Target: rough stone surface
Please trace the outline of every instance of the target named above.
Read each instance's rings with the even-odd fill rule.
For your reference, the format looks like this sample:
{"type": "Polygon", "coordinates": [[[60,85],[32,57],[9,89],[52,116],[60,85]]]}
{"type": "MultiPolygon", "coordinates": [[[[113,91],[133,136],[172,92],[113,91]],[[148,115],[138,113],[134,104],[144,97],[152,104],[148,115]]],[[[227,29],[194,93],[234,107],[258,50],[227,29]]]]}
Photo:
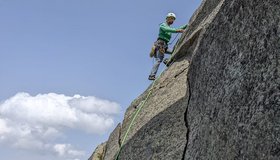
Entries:
{"type": "Polygon", "coordinates": [[[185,126],[184,114],[183,114],[186,110],[185,106],[187,105],[188,98],[187,96],[173,104],[168,108],[153,118],[138,131],[127,143],[122,149],[122,151],[119,157],[120,160],[159,160],[163,159],[170,160],[179,160],[183,158],[185,145],[187,141],[186,138],[187,128],[182,126],[185,126]]]}
{"type": "Polygon", "coordinates": [[[170,62],[171,63],[175,60],[182,58],[180,57],[185,57],[190,60],[191,60],[192,54],[196,52],[196,50],[200,43],[201,39],[203,36],[206,30],[216,16],[224,2],[224,0],[204,0],[200,6],[191,18],[189,23],[189,27],[187,28],[186,32],[184,32],[179,40],[176,45],[172,56],[170,62]]]}
{"type": "Polygon", "coordinates": [[[91,156],[88,160],[103,160],[105,155],[105,149],[106,143],[107,142],[103,143],[97,146],[97,147],[91,156]]]}
{"type": "Polygon", "coordinates": [[[190,93],[191,97],[188,106],[188,110],[186,114],[189,132],[187,150],[186,148],[185,159],[280,159],[280,70],[280,4],[279,0],[225,0],[223,6],[213,21],[209,26],[205,32],[198,48],[192,59],[188,76],[190,85],[190,93]]]}
{"type": "Polygon", "coordinates": [[[120,141],[119,143],[120,138],[121,128],[121,124],[118,124],[116,128],[114,130],[110,135],[108,140],[106,144],[106,152],[104,158],[104,160],[112,160],[116,158],[115,156],[118,151],[120,147],[120,141]]]}
{"type": "MultiPolygon", "coordinates": [[[[124,142],[124,144],[140,129],[154,117],[158,114],[163,111],[182,98],[186,95],[187,85],[185,82],[187,78],[186,75],[188,68],[188,64],[189,64],[187,60],[182,60],[175,63],[163,73],[159,79],[156,82],[149,97],[135,121],[128,134],[127,138],[124,142]]],[[[136,100],[135,100],[127,110],[124,120],[122,124],[121,141],[122,142],[125,134],[128,128],[134,114],[136,110],[135,108],[140,107],[142,101],[143,103],[151,88],[150,86],[149,89],[136,100]]]]}
{"type": "Polygon", "coordinates": [[[186,97],[188,97],[187,87],[188,87],[186,83],[187,79],[186,75],[188,70],[189,63],[186,59],[181,59],[174,63],[171,67],[161,74],[160,78],[156,81],[151,93],[141,111],[132,126],[125,141],[124,140],[124,136],[138,107],[142,104],[151,90],[151,86],[149,86],[147,90],[135,100],[131,104],[126,111],[122,126],[118,125],[111,135],[107,143],[105,156],[105,160],[114,160],[119,150],[119,144],[124,141],[124,145],[120,153],[120,159],[134,159],[136,160],[141,157],[147,158],[151,157],[152,159],[160,157],[164,158],[164,155],[160,155],[159,150],[166,150],[166,156],[171,157],[178,157],[182,158],[186,141],[187,127],[181,127],[185,125],[184,118],[184,113],[186,110],[186,105],[179,105],[177,101],[186,103],[186,97]],[[151,144],[150,148],[143,148],[143,154],[138,151],[129,152],[130,155],[124,157],[124,152],[128,152],[125,149],[134,148],[129,145],[134,144],[140,146],[144,146],[148,143],[151,144]],[[150,130],[150,133],[154,132],[154,135],[146,137],[148,139],[141,142],[135,134],[145,134],[146,130],[150,130]],[[171,153],[172,148],[176,148],[176,150],[171,153]],[[170,138],[171,135],[174,138],[170,138]],[[155,142],[154,139],[158,139],[155,142]],[[130,144],[125,144],[129,142],[130,144]]]}

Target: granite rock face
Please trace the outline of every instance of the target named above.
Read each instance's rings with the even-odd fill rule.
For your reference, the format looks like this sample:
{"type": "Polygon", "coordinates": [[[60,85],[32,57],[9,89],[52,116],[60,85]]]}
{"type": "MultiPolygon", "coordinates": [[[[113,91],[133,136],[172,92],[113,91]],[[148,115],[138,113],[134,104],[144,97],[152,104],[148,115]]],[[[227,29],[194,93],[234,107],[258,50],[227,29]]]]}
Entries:
{"type": "Polygon", "coordinates": [[[114,131],[111,133],[106,145],[106,152],[104,156],[104,160],[109,160],[116,159],[116,154],[120,148],[120,140],[121,128],[121,124],[118,124],[114,131]]]}
{"type": "Polygon", "coordinates": [[[107,143],[103,159],[114,160],[119,151],[119,160],[146,160],[209,159],[280,159],[280,57],[280,0],[203,0],[201,5],[194,14],[189,23],[189,27],[176,44],[169,66],[155,83],[153,87],[151,86],[128,107],[123,121],[111,134],[107,143]],[[124,138],[134,115],[137,110],[145,101],[145,103],[128,133],[126,139],[124,138]],[[120,146],[123,141],[123,145],[120,151],[120,146]]]}
{"type": "Polygon", "coordinates": [[[133,159],[142,160],[160,160],[162,159],[179,160],[183,158],[184,154],[185,145],[187,141],[186,137],[187,129],[185,126],[184,115],[183,113],[185,112],[188,98],[184,97],[173,104],[165,110],[153,118],[138,131],[123,147],[119,156],[120,160],[126,159],[127,160],[135,160],[133,159]]]}
{"type": "Polygon", "coordinates": [[[185,155],[185,159],[273,159],[280,159],[280,64],[280,0],[225,0],[218,14],[208,27],[200,41],[200,45],[197,50],[193,55],[188,75],[190,88],[190,99],[186,113],[187,123],[189,130],[188,143],[185,155]]]}
{"type": "Polygon", "coordinates": [[[149,87],[141,96],[132,102],[129,108],[127,109],[123,123],[116,128],[111,135],[107,143],[105,155],[105,160],[115,160],[121,144],[122,142],[124,143],[118,159],[163,159],[167,157],[172,158],[170,159],[182,158],[187,140],[186,138],[187,130],[185,123],[184,113],[186,110],[186,105],[188,98],[188,87],[186,83],[187,79],[187,74],[189,63],[187,60],[183,59],[173,63],[169,70],[162,73],[160,78],[154,84],[153,88],[149,87]],[[139,113],[127,135],[125,142],[124,137],[135,113],[145,100],[151,89],[152,89],[151,93],[142,109],[139,113]],[[162,154],[163,151],[167,154],[162,154]]]}
{"type": "Polygon", "coordinates": [[[103,143],[97,146],[97,147],[91,156],[88,160],[103,160],[105,155],[105,151],[106,143],[107,142],[103,143]]]}
{"type": "MultiPolygon", "coordinates": [[[[187,129],[185,126],[184,113],[186,110],[186,105],[180,105],[187,103],[188,95],[188,87],[186,83],[187,77],[186,78],[189,64],[187,60],[176,61],[170,68],[170,70],[166,70],[156,82],[149,97],[135,121],[131,129],[128,133],[127,139],[125,141],[119,156],[119,159],[163,159],[167,157],[171,158],[178,157],[182,158],[186,142],[187,129]],[[167,154],[163,154],[164,151],[167,154]]],[[[150,88],[128,108],[122,128],[121,136],[120,140],[123,141],[123,138],[126,133],[127,129],[136,110],[144,100],[151,88],[150,88]]]]}

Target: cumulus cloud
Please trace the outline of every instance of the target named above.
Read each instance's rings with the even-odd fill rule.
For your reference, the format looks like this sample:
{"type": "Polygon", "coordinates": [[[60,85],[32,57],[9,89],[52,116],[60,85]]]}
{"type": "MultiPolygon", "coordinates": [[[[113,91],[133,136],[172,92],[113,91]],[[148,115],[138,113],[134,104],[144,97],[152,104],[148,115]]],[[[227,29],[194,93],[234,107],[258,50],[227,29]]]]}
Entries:
{"type": "Polygon", "coordinates": [[[104,133],[114,125],[114,116],[118,115],[120,110],[119,104],[92,96],[87,97],[78,95],[70,96],[66,96],[62,94],[48,93],[50,94],[41,94],[33,96],[27,93],[19,93],[1,103],[0,104],[0,142],[9,144],[13,147],[31,150],[35,149],[38,150],[47,150],[55,153],[60,156],[73,157],[78,157],[84,154],[84,152],[76,149],[70,144],[61,144],[55,143],[56,139],[64,135],[64,129],[71,129],[89,133],[98,134],[104,133]]]}
{"type": "Polygon", "coordinates": [[[73,149],[72,145],[70,144],[55,144],[53,148],[56,153],[60,156],[68,156],[72,157],[72,156],[74,157],[84,155],[84,152],[82,151],[77,150],[73,149]]]}

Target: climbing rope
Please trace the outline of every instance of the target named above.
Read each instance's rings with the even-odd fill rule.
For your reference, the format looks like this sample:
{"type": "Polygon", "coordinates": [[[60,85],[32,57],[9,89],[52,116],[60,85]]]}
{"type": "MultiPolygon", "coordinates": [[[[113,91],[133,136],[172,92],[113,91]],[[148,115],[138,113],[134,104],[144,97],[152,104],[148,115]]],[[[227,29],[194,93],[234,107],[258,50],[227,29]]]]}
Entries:
{"type": "Polygon", "coordinates": [[[168,45],[171,45],[176,39],[178,37],[179,33],[177,33],[177,34],[174,39],[173,39],[171,43],[168,43],[168,45]]]}
{"type": "Polygon", "coordinates": [[[155,82],[160,78],[163,72],[163,70],[158,77],[157,76],[156,80],[154,80],[147,96],[146,96],[145,100],[141,102],[135,113],[131,122],[127,130],[123,139],[121,143],[120,148],[118,152],[115,160],[119,160],[119,156],[123,146],[125,142],[129,132],[130,132],[132,126],[135,120],[139,113],[142,109],[145,104],[150,96],[154,87],[155,82]]]}

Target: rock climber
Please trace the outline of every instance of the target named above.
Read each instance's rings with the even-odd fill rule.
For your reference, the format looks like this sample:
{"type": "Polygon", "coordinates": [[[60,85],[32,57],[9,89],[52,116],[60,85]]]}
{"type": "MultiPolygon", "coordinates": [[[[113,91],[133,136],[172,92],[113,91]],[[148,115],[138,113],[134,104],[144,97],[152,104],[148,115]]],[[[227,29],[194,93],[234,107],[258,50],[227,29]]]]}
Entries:
{"type": "Polygon", "coordinates": [[[157,41],[154,44],[155,47],[154,56],[156,60],[156,62],[153,67],[148,79],[151,80],[155,80],[155,77],[161,62],[162,62],[164,58],[164,54],[171,54],[171,52],[167,51],[168,47],[168,42],[170,41],[172,32],[173,33],[183,33],[184,31],[188,26],[187,24],[182,26],[178,28],[174,28],[170,27],[172,25],[176,18],[176,15],[173,13],[168,13],[166,17],[166,22],[160,24],[160,27],[157,41]]]}

